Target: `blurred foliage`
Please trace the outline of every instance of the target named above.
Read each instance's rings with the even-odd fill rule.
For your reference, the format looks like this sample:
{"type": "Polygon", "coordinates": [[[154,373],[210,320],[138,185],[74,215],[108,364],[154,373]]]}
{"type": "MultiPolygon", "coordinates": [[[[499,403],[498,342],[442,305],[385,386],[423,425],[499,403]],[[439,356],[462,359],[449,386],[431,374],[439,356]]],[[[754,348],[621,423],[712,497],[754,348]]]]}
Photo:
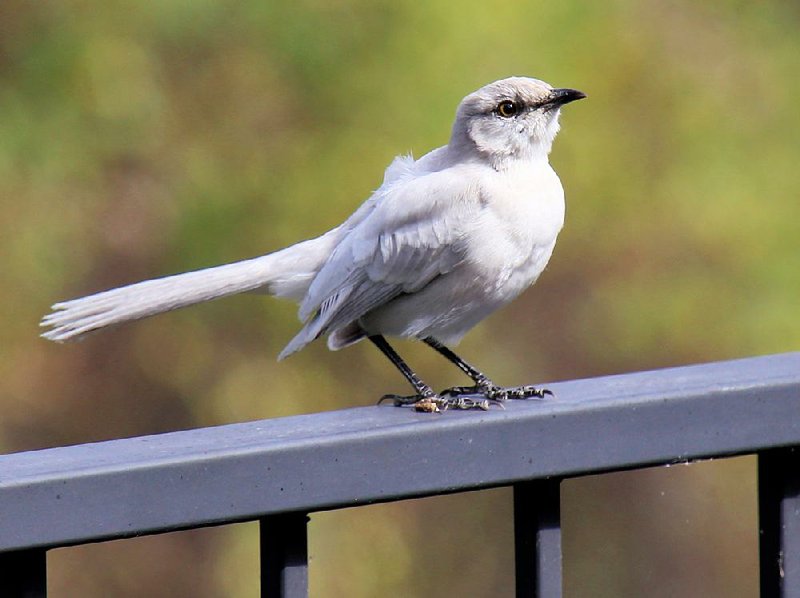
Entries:
{"type": "MultiPolygon", "coordinates": [[[[121,0],[4,0],[0,7],[0,245],[4,261],[0,339],[0,446],[5,452],[373,403],[384,392],[404,390],[404,383],[380,354],[365,345],[330,354],[321,342],[280,365],[273,358],[298,327],[293,305],[241,296],[116,329],[69,347],[37,339],[36,322],[53,301],[137,280],[248,257],[321,233],[340,222],[381,182],[382,170],[394,155],[412,150],[417,155],[446,142],[455,107],[463,95],[494,79],[522,73],[586,91],[591,99],[566,109],[552,160],[567,190],[568,220],[550,267],[535,289],[467,336],[461,351],[504,383],[518,383],[578,377],[797,349],[800,344],[800,178],[796,170],[800,152],[800,46],[798,5],[776,0],[549,2],[386,2],[166,0],[145,4],[121,0]],[[352,363],[361,363],[357,385],[352,383],[352,363]]],[[[567,596],[751,596],[757,594],[754,468],[751,458],[569,481],[564,489],[567,596]]],[[[510,494],[500,490],[314,515],[311,532],[314,596],[512,595],[510,494]]],[[[50,583],[55,596],[256,596],[255,526],[243,525],[53,551],[50,583]]],[[[398,349],[437,386],[461,381],[431,351],[401,342],[398,349]]]]}

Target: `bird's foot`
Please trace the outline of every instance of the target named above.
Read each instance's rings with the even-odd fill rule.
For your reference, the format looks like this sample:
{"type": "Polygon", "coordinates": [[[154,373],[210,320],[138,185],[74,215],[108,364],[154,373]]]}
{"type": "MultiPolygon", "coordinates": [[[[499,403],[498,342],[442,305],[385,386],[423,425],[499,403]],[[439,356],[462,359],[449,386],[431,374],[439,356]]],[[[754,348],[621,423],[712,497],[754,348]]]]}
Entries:
{"type": "Polygon", "coordinates": [[[479,399],[463,396],[452,396],[432,395],[428,396],[418,395],[412,395],[406,396],[391,394],[386,394],[378,402],[379,405],[385,401],[391,401],[394,406],[401,407],[407,406],[413,407],[416,411],[430,413],[440,413],[449,409],[460,410],[466,410],[477,409],[487,411],[493,405],[502,406],[498,401],[489,398],[479,399]]]}
{"type": "Polygon", "coordinates": [[[530,385],[511,387],[500,387],[490,382],[485,384],[477,384],[473,386],[459,386],[446,389],[439,394],[443,397],[450,397],[465,398],[468,396],[481,395],[490,401],[501,402],[508,400],[518,400],[532,398],[537,398],[544,399],[547,395],[554,396],[554,393],[548,389],[535,387],[530,385]]]}

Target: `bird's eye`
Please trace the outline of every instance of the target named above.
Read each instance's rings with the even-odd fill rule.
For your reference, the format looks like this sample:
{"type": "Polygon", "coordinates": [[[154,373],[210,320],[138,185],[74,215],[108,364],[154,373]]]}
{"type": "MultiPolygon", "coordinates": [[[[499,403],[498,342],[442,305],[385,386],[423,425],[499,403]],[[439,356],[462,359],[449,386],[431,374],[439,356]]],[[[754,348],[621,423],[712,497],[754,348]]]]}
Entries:
{"type": "Polygon", "coordinates": [[[499,103],[495,111],[498,115],[505,118],[509,118],[514,116],[518,113],[519,109],[518,104],[510,100],[506,100],[499,103]]]}

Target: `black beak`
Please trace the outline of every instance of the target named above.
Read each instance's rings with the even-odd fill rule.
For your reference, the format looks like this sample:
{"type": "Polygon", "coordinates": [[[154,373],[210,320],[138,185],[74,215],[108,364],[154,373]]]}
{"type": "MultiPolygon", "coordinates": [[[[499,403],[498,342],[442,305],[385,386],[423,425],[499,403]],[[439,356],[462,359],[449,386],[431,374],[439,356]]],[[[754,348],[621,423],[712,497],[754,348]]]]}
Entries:
{"type": "Polygon", "coordinates": [[[585,93],[574,89],[564,88],[552,89],[550,98],[543,103],[543,106],[548,110],[556,109],[568,103],[585,98],[587,97],[585,93]]]}

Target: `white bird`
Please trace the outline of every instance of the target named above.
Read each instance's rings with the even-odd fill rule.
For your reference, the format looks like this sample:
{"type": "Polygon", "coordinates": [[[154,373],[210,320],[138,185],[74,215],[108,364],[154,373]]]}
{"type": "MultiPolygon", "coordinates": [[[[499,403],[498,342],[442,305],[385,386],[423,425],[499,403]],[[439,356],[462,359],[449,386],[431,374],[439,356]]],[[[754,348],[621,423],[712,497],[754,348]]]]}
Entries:
{"type": "Polygon", "coordinates": [[[306,324],[279,355],[281,360],[324,334],[330,349],[335,351],[368,337],[399,369],[416,392],[408,397],[385,395],[399,405],[414,405],[418,410],[437,411],[449,408],[488,408],[489,401],[542,396],[548,391],[529,386],[502,389],[444,345],[456,343],[475,325],[534,283],[547,265],[564,221],[564,193],[559,179],[547,159],[559,127],[560,107],[587,96],[575,89],[557,89],[538,79],[513,77],[491,83],[464,98],[458,107],[449,143],[415,160],[409,156],[398,157],[386,168],[383,184],[342,224],[323,235],[254,259],[141,282],[53,305],[53,312],[45,316],[40,325],[50,328],[41,336],[59,342],[76,339],[98,329],[248,290],[299,301],[299,318],[306,324]],[[450,388],[437,394],[423,382],[388,344],[383,335],[421,339],[459,367],[474,382],[474,386],[450,388]]]}

